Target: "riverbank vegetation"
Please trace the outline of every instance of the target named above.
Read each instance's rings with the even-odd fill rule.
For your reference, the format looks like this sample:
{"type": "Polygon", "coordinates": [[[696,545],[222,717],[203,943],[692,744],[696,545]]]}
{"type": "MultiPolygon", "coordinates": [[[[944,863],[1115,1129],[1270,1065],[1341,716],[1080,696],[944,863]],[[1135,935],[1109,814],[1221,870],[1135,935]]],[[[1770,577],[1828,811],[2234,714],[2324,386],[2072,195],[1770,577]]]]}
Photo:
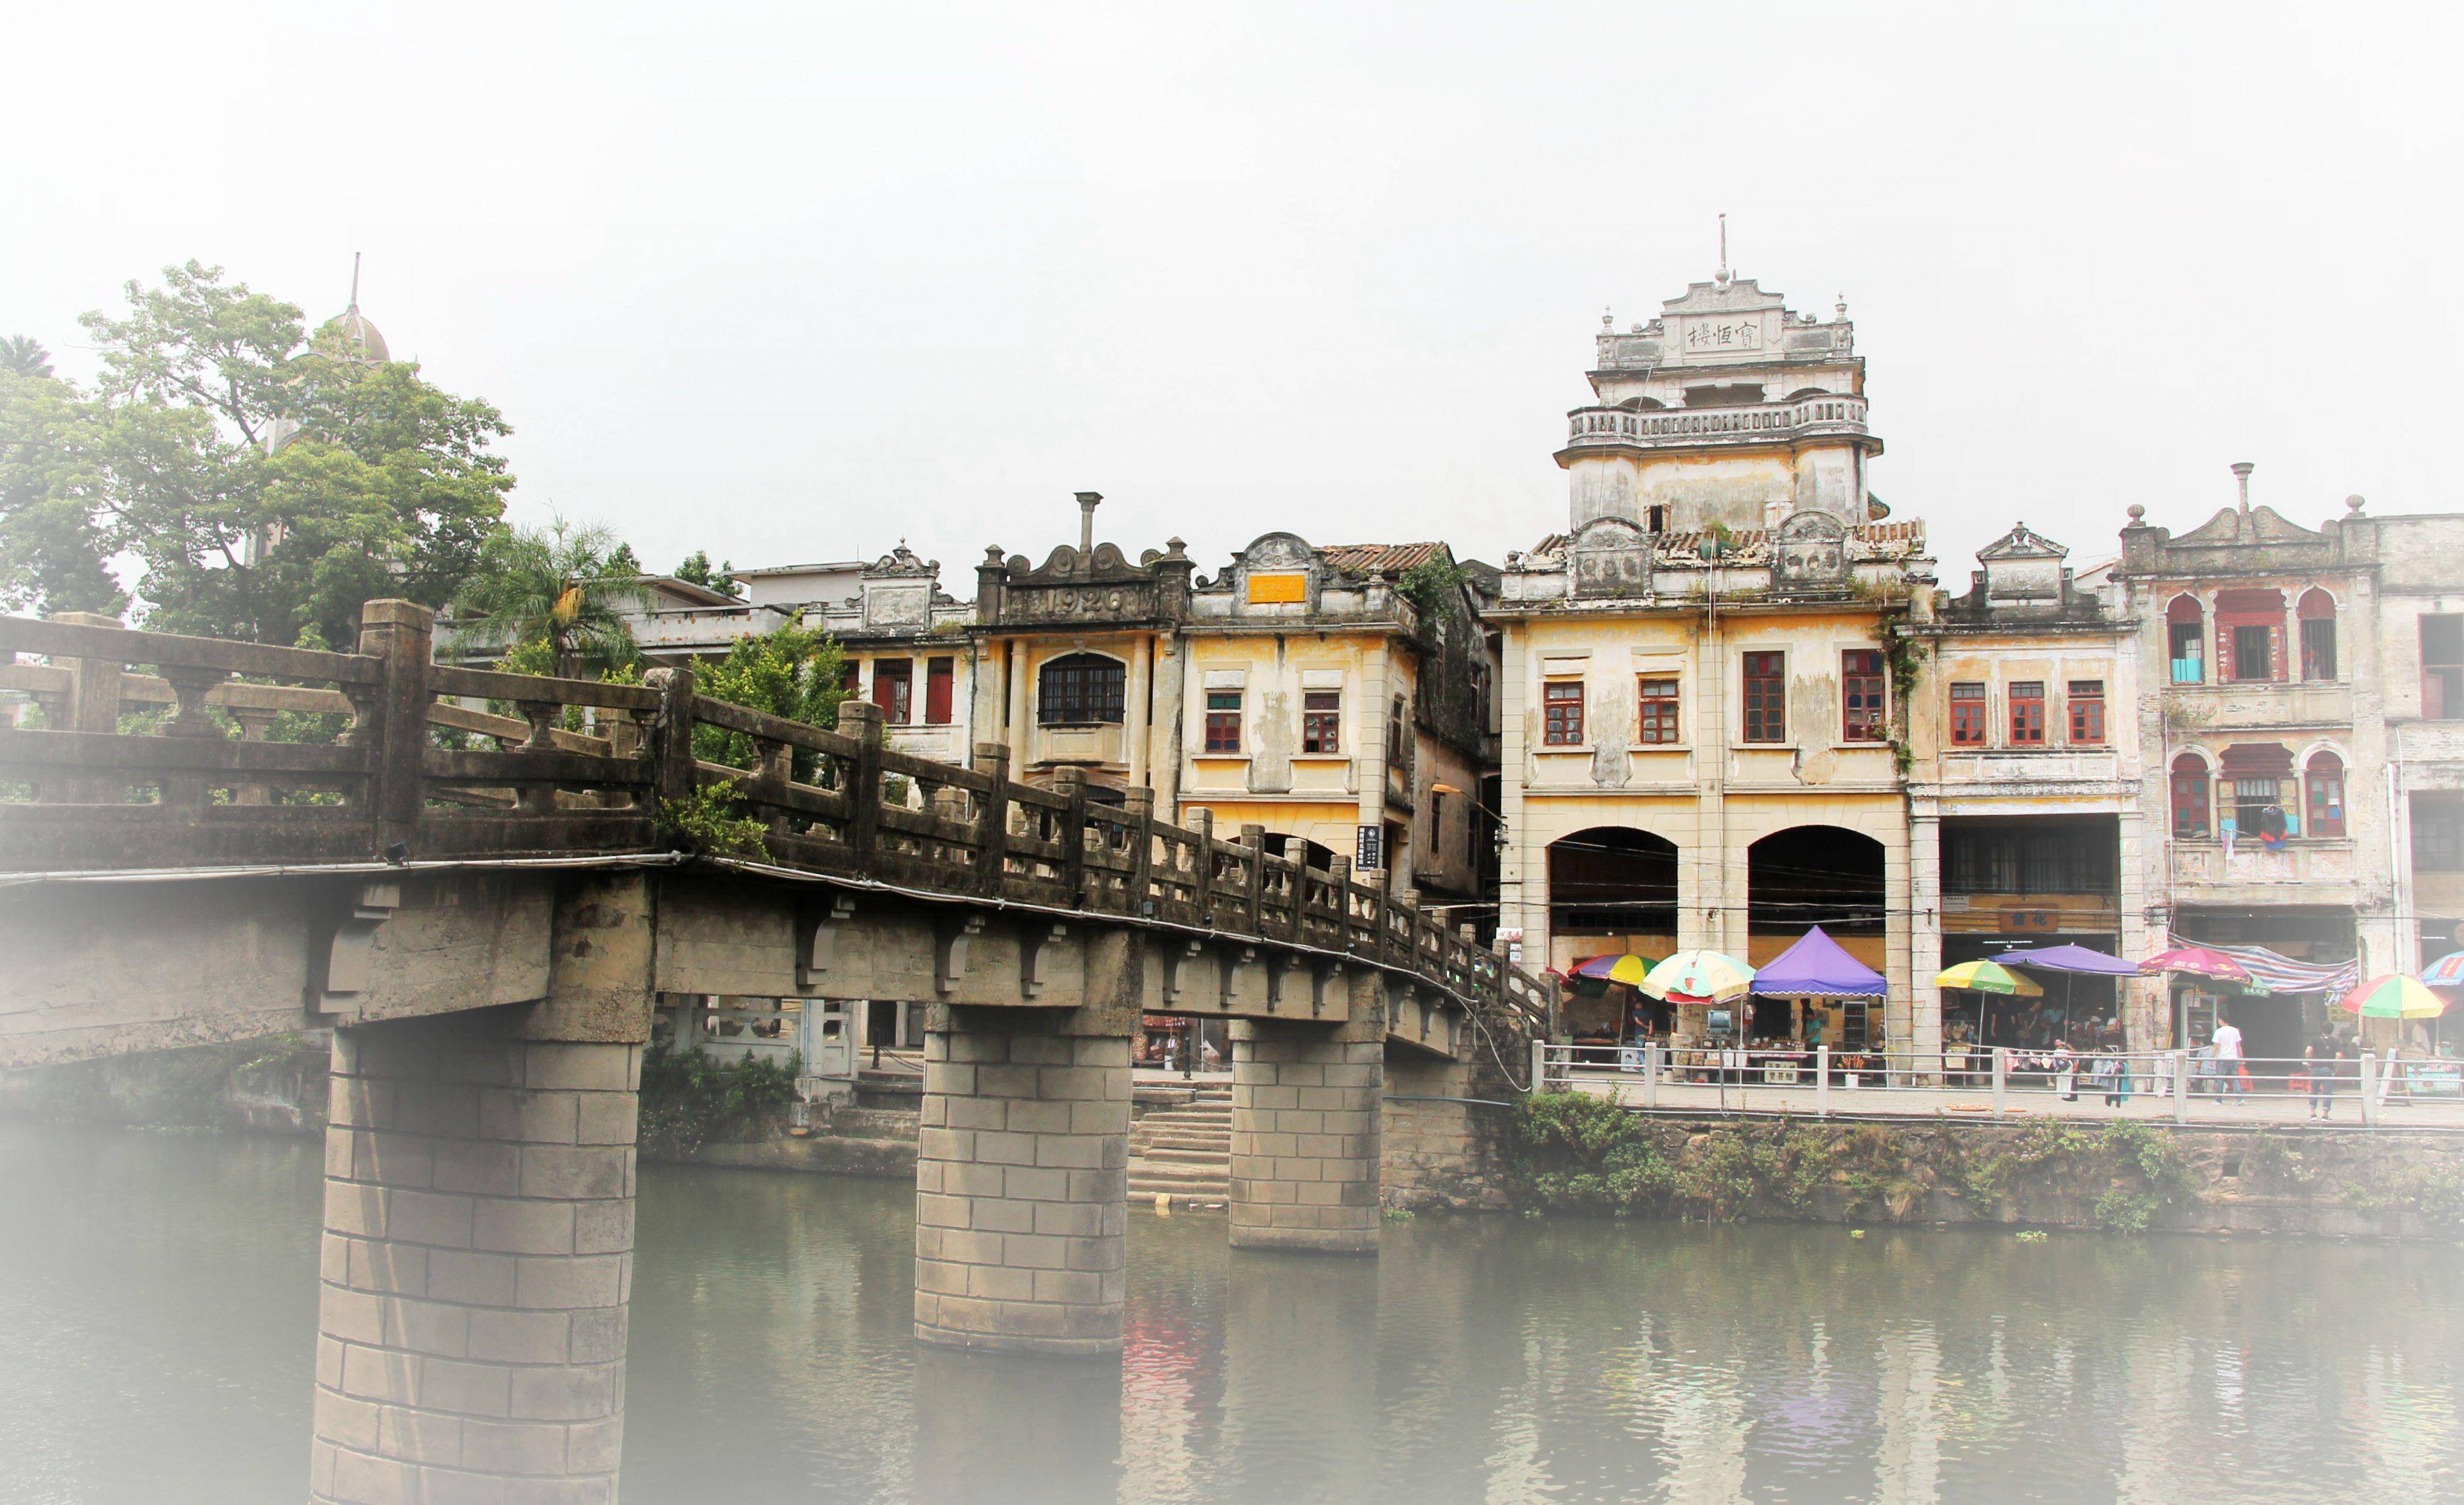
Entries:
{"type": "Polygon", "coordinates": [[[802,1061],[793,1054],[782,1063],[749,1057],[724,1063],[700,1051],[677,1051],[656,1043],[645,1051],[641,1080],[638,1145],[653,1155],[691,1157],[706,1144],[750,1142],[773,1137],[782,1125],[793,1101],[802,1061]]]}

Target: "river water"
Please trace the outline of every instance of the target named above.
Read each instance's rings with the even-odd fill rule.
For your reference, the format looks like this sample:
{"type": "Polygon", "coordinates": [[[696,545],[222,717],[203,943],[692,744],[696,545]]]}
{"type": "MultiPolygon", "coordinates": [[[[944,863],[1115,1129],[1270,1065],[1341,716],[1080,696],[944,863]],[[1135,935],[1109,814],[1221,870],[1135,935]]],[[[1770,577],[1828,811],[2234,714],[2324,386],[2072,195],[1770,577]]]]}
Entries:
{"type": "MultiPolygon", "coordinates": [[[[910,1339],[911,1194],[895,1184],[647,1166],[642,1174],[625,1459],[627,1505],[770,1502],[1377,1502],[1484,1505],[1521,1501],[2425,1501],[2464,1499],[2464,1250],[2417,1247],[1905,1231],[1482,1218],[1391,1224],[1376,1261],[1231,1254],[1220,1217],[1133,1215],[1128,1352],[1117,1366],[919,1351],[910,1339]]],[[[0,1123],[0,1502],[295,1500],[304,1486],[320,1168],[313,1142],[0,1123]]]]}

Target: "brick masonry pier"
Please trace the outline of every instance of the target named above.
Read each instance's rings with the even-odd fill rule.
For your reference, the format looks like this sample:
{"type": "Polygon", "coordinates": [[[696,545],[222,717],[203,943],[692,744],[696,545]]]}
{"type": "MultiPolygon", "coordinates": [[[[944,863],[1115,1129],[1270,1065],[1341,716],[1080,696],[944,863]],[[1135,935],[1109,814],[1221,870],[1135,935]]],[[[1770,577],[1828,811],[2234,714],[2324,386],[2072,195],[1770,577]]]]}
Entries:
{"type": "Polygon", "coordinates": [[[1341,1026],[1272,1020],[1237,1020],[1231,1025],[1234,1063],[1229,1239],[1234,1247],[1357,1254],[1376,1252],[1380,1220],[1380,1121],[1385,1064],[1383,979],[1363,972],[1349,978],[1353,1017],[1341,1026]]]}
{"type": "Polygon", "coordinates": [[[1121,1343],[1126,1284],[1127,1163],[1131,1104],[1130,1041],[1124,1036],[1061,1034],[1057,1020],[987,1009],[949,1009],[945,1027],[928,1032],[917,1157],[915,1335],[926,1342],[961,1347],[1083,1355],[1117,1354],[1121,1343]]]}

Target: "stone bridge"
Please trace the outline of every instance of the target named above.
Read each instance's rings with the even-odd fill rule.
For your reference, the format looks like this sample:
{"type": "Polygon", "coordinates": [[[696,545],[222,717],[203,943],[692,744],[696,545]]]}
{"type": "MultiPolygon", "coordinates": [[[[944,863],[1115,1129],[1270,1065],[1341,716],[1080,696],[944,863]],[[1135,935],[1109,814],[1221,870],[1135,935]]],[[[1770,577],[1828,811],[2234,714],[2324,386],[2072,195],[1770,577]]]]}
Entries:
{"type": "Polygon", "coordinates": [[[1375,887],[1270,853],[1256,826],[1233,841],[1155,820],[1144,790],[1112,806],[1070,775],[1047,790],[1011,781],[997,745],[968,770],[885,751],[876,709],[848,704],[832,731],[696,695],[689,668],[656,670],[637,687],[438,665],[424,607],[369,603],[355,654],[141,633],[97,618],[0,619],[0,687],[32,694],[42,724],[0,732],[0,1066],[21,1066],[335,1025],[311,1495],[329,1501],[612,1500],[620,1439],[640,1058],[660,992],[905,1001],[930,1007],[918,1171],[915,1333],[931,1343],[1069,1354],[1117,1352],[1124,1307],[1131,1038],[1148,1011],[1231,1018],[1234,1085],[1230,1237],[1239,1246],[1370,1254],[1377,1247],[1384,1118],[1480,1096],[1545,1018],[1547,988],[1375,887]]]}

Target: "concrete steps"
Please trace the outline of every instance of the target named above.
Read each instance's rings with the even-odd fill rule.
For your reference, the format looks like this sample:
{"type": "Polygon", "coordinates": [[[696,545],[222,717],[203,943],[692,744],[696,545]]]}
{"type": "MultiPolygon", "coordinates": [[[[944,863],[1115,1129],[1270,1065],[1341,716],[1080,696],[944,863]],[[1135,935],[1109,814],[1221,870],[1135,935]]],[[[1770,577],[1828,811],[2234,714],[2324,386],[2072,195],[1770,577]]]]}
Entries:
{"type": "Polygon", "coordinates": [[[1131,1129],[1127,1189],[1133,1202],[1147,1202],[1161,1194],[1181,1205],[1220,1204],[1227,1200],[1231,1138],[1229,1097],[1202,1094],[1193,1101],[1151,1111],[1135,1121],[1131,1129]]]}

